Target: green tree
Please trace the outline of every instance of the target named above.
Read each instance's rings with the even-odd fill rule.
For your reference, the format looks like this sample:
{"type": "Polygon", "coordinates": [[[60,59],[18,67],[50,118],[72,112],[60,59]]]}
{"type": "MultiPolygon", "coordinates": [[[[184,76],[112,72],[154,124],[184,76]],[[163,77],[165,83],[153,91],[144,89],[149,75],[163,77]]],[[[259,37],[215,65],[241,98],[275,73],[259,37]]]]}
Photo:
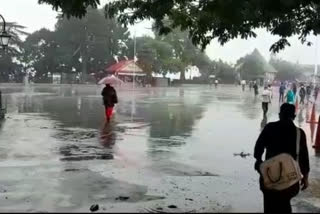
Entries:
{"type": "MultiPolygon", "coordinates": [[[[6,27],[7,33],[11,35],[11,37],[9,45],[5,50],[1,50],[0,53],[0,82],[6,82],[10,80],[17,81],[21,81],[23,76],[22,72],[23,72],[22,68],[23,68],[19,60],[21,56],[23,42],[21,37],[29,34],[24,31],[25,27],[18,24],[14,22],[9,22],[11,23],[6,23],[7,25],[7,29],[6,27]]],[[[1,27],[3,23],[0,23],[1,27]]]]}
{"type": "MultiPolygon", "coordinates": [[[[165,76],[168,72],[173,73],[177,73],[185,69],[184,67],[179,59],[175,58],[174,53],[174,48],[168,42],[143,36],[145,37],[140,37],[136,38],[136,52],[138,60],[137,62],[139,65],[147,74],[150,77],[153,72],[161,74],[165,76]]],[[[128,46],[130,56],[134,55],[133,51],[134,41],[132,40],[128,46]]]]}
{"type": "Polygon", "coordinates": [[[213,66],[215,71],[214,74],[215,74],[217,78],[221,80],[221,82],[226,83],[234,83],[236,79],[235,71],[234,67],[229,64],[224,62],[221,60],[220,60],[216,62],[213,62],[213,66]]]}
{"type": "Polygon", "coordinates": [[[293,81],[299,78],[302,74],[301,70],[302,71],[303,69],[298,65],[294,63],[272,57],[269,62],[278,72],[275,78],[281,81],[287,81],[285,80],[293,81]]]}
{"type": "Polygon", "coordinates": [[[240,72],[241,79],[251,80],[252,79],[256,79],[264,76],[264,75],[267,70],[265,68],[267,63],[263,57],[256,48],[252,53],[240,58],[237,62],[236,65],[238,72],[240,72]]]}
{"type": "MultiPolygon", "coordinates": [[[[132,24],[139,20],[148,19],[152,19],[156,21],[156,25],[159,30],[160,34],[165,34],[178,27],[182,30],[188,30],[194,44],[199,45],[204,49],[209,44],[212,39],[217,38],[220,43],[223,44],[234,38],[240,37],[245,39],[249,37],[256,37],[254,30],[258,28],[265,28],[274,35],[280,36],[279,40],[269,49],[276,52],[291,44],[286,39],[294,35],[298,35],[302,43],[306,42],[307,35],[312,34],[318,35],[320,32],[320,2],[317,0],[290,0],[285,1],[273,0],[204,0],[200,1],[192,0],[145,1],[137,0],[113,0],[105,6],[106,16],[113,18],[117,17],[120,22],[126,24],[132,24]],[[172,21],[170,26],[164,25],[164,19],[168,19],[172,21]]],[[[46,3],[52,5],[54,10],[61,10],[64,15],[69,16],[83,17],[86,13],[88,7],[96,7],[100,4],[100,0],[80,0],[76,1],[62,0],[39,0],[39,4],[46,3]]]]}
{"type": "Polygon", "coordinates": [[[245,39],[249,37],[256,37],[254,30],[258,28],[265,28],[274,35],[280,36],[279,40],[271,46],[271,50],[276,52],[290,44],[286,38],[299,34],[299,39],[304,43],[308,34],[312,33],[316,35],[320,33],[320,12],[320,4],[318,0],[308,0],[304,1],[298,0],[283,1],[275,0],[239,0],[235,1],[229,0],[219,0],[215,1],[207,0],[200,1],[188,0],[154,1],[126,0],[116,0],[107,4],[105,8],[106,14],[110,17],[118,16],[118,18],[122,23],[131,24],[138,20],[145,19],[154,19],[160,34],[166,34],[178,27],[182,30],[188,30],[190,37],[195,45],[201,45],[203,50],[209,44],[212,39],[217,38],[220,43],[223,44],[234,38],[240,37],[245,39]],[[171,20],[170,25],[166,25],[165,19],[171,20]]]}
{"type": "MultiPolygon", "coordinates": [[[[159,32],[157,31],[156,24],[153,26],[154,32],[156,36],[156,40],[160,40],[161,41],[166,42],[172,46],[173,50],[173,58],[179,62],[178,64],[174,63],[172,65],[178,65],[177,68],[179,68],[181,73],[180,78],[181,80],[185,80],[185,70],[187,66],[193,65],[197,66],[204,77],[207,75],[211,68],[212,62],[207,55],[194,45],[188,36],[188,32],[175,29],[167,35],[159,35],[159,32]]],[[[169,25],[170,19],[165,22],[169,25]]]]}
{"type": "Polygon", "coordinates": [[[88,72],[90,73],[98,71],[104,68],[106,63],[114,60],[114,56],[118,55],[122,55],[125,51],[126,44],[129,39],[129,33],[127,28],[124,28],[114,20],[109,19],[105,19],[102,10],[90,9],[87,14],[83,19],[72,18],[68,19],[63,17],[59,17],[56,27],[55,33],[57,41],[64,50],[63,57],[67,62],[64,64],[71,64],[76,70],[81,71],[83,80],[86,80],[88,72]]]}
{"type": "Polygon", "coordinates": [[[24,63],[24,67],[26,70],[35,72],[35,81],[44,83],[51,82],[51,76],[48,75],[51,73],[58,72],[62,72],[64,67],[63,60],[63,55],[61,55],[61,51],[60,46],[57,42],[54,33],[44,28],[40,30],[33,33],[27,37],[24,43],[23,48],[22,60],[24,63]]]}

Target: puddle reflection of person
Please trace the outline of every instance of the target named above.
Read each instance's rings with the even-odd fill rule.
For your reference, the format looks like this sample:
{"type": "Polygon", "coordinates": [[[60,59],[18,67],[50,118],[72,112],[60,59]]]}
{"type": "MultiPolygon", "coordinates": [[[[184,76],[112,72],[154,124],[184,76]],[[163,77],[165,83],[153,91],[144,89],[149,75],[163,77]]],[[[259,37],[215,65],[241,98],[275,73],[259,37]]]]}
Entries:
{"type": "Polygon", "coordinates": [[[100,142],[104,147],[111,148],[114,144],[115,146],[116,138],[116,134],[114,130],[115,129],[115,125],[113,123],[109,124],[105,123],[104,124],[101,130],[100,138],[100,142]]]}
{"type": "Polygon", "coordinates": [[[268,120],[268,119],[266,115],[264,115],[260,125],[261,125],[261,132],[266,125],[268,120]]]}
{"type": "Polygon", "coordinates": [[[304,122],[303,112],[304,108],[303,106],[300,110],[299,114],[298,115],[298,119],[299,127],[301,127],[303,122],[304,122]]]}

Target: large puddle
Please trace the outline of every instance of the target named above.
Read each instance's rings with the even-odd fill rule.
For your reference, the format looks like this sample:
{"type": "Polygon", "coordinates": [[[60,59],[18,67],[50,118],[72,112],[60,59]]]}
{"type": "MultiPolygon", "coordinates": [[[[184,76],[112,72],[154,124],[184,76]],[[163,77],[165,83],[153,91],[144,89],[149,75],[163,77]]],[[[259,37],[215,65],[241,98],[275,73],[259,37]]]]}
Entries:
{"type": "MultiPolygon", "coordinates": [[[[118,89],[119,103],[115,109],[116,113],[110,124],[105,124],[99,86],[51,86],[41,85],[28,87],[7,85],[1,86],[8,113],[5,121],[0,122],[0,165],[2,173],[0,180],[0,196],[1,211],[64,211],[87,212],[92,204],[100,204],[101,211],[172,212],[253,212],[262,210],[262,197],[258,187],[258,177],[253,168],[254,160],[251,154],[257,137],[265,122],[277,119],[278,108],[276,95],[267,119],[262,117],[261,103],[250,91],[242,92],[239,87],[229,86],[221,86],[217,89],[206,86],[196,86],[184,88],[153,88],[133,90],[118,89]]],[[[318,166],[320,162],[313,152],[311,146],[312,129],[306,121],[310,114],[311,105],[300,109],[296,123],[303,127],[308,135],[312,168],[310,189],[295,200],[294,207],[297,211],[312,211],[319,210],[319,182],[315,179],[319,174],[318,166]]]]}

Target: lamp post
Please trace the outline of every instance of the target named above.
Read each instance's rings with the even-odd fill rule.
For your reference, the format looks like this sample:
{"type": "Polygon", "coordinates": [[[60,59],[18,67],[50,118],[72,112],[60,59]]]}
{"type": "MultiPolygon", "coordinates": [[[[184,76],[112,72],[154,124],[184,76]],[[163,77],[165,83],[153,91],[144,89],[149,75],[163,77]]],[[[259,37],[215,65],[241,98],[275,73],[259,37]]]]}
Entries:
{"type": "MultiPolygon", "coordinates": [[[[6,23],[4,18],[0,13],[0,17],[3,21],[3,25],[2,32],[0,34],[0,43],[1,47],[5,50],[6,47],[8,46],[10,38],[11,38],[11,34],[10,36],[6,31],[6,23]]],[[[0,120],[3,119],[4,119],[5,115],[5,110],[2,106],[2,94],[0,89],[0,120]]]]}
{"type": "Polygon", "coordinates": [[[11,38],[11,34],[10,36],[6,31],[6,23],[4,18],[0,13],[0,17],[3,21],[2,33],[1,31],[0,35],[0,44],[4,50],[7,46],[8,46],[10,38],[11,38]]]}

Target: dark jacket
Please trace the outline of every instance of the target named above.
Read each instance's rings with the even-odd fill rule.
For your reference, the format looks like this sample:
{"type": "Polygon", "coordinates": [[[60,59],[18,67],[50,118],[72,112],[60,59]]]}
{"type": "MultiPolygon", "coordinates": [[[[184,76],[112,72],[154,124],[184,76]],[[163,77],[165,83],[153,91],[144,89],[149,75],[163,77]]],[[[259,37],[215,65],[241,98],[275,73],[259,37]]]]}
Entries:
{"type": "Polygon", "coordinates": [[[306,88],[306,93],[309,95],[311,95],[312,91],[312,89],[310,85],[309,84],[306,88]]]}
{"type": "Polygon", "coordinates": [[[102,94],[103,98],[103,103],[105,106],[106,107],[114,107],[114,104],[118,103],[118,101],[117,94],[115,90],[112,86],[108,85],[102,90],[101,96],[102,94]]]}
{"type": "MultiPolygon", "coordinates": [[[[269,159],[281,153],[289,153],[295,160],[297,159],[296,150],[296,127],[292,121],[288,120],[279,120],[281,121],[274,122],[267,124],[261,133],[256,143],[254,150],[254,156],[257,161],[255,168],[258,169],[259,161],[261,164],[263,152],[266,148],[266,159],[269,159]]],[[[306,141],[306,136],[304,131],[300,128],[301,135],[300,142],[300,146],[299,163],[301,171],[304,176],[308,174],[310,170],[309,161],[308,151],[306,141]]]]}
{"type": "Polygon", "coordinates": [[[299,92],[300,97],[305,97],[306,93],[306,92],[305,88],[301,88],[299,92]]]}

